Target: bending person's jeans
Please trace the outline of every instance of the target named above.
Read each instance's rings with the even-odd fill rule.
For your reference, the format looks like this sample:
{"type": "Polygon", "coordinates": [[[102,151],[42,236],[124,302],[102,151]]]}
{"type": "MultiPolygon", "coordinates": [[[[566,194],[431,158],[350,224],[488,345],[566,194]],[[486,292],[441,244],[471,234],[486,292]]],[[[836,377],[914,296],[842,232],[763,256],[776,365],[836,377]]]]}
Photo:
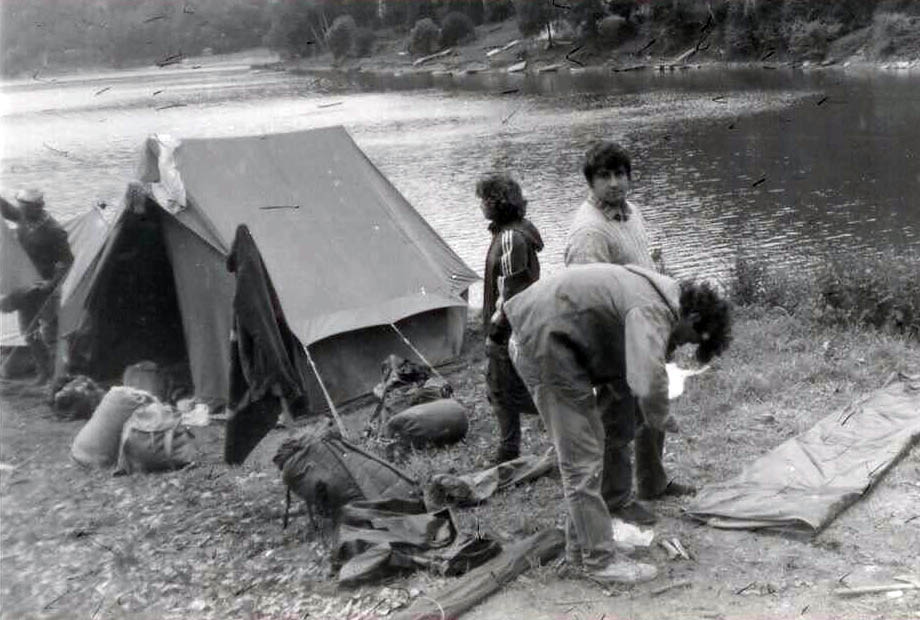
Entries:
{"type": "Polygon", "coordinates": [[[526,349],[512,337],[509,347],[510,356],[520,376],[530,392],[556,450],[567,509],[566,530],[567,555],[573,557],[582,554],[586,569],[600,569],[609,564],[615,557],[610,514],[601,494],[601,482],[604,453],[604,429],[600,414],[595,404],[593,387],[586,371],[578,362],[576,353],[561,339],[544,341],[539,351],[526,349]]]}
{"type": "Polygon", "coordinates": [[[656,430],[644,423],[636,400],[623,379],[596,387],[596,403],[604,425],[606,440],[602,494],[609,509],[614,510],[628,503],[633,498],[633,468],[629,443],[635,439],[636,478],[639,495],[645,497],[653,497],[661,494],[667,486],[668,482],[663,463],[664,432],[656,430]]]}

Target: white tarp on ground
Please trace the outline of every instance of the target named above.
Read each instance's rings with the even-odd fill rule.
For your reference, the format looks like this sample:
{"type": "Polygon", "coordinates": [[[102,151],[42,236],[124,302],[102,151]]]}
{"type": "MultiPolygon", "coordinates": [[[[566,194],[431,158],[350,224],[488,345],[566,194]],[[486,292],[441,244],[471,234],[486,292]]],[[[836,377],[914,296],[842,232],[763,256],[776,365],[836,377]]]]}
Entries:
{"type": "Polygon", "coordinates": [[[920,376],[902,376],[837,413],[827,416],[806,432],[785,442],[747,466],[735,478],[703,488],[686,512],[716,527],[758,529],[774,529],[815,534],[861,496],[901,457],[920,436],[920,376]]]}

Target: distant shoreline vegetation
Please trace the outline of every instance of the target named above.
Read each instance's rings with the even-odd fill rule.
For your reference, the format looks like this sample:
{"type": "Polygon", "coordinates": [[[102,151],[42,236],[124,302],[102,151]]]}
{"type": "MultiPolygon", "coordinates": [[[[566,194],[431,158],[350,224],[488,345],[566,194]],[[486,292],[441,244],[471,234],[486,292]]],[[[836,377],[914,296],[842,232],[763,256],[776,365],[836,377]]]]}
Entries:
{"type": "Polygon", "coordinates": [[[436,53],[444,48],[473,41],[502,22],[511,21],[523,37],[540,37],[548,48],[560,39],[581,46],[581,57],[589,65],[618,52],[649,58],[673,57],[690,53],[697,59],[734,61],[781,60],[818,61],[856,58],[867,62],[920,58],[920,0],[546,0],[193,0],[170,2],[159,0],[101,0],[75,2],[68,0],[4,0],[0,5],[0,56],[3,76],[26,76],[85,68],[120,67],[178,62],[183,57],[211,53],[228,53],[265,45],[289,60],[328,55],[336,62],[349,58],[368,58],[397,48],[413,57],[436,53]]]}

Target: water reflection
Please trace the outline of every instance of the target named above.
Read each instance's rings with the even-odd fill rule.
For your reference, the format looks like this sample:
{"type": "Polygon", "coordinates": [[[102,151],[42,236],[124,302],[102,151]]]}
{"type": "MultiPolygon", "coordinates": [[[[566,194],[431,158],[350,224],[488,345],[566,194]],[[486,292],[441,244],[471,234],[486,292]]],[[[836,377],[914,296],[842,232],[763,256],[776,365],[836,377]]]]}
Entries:
{"type": "Polygon", "coordinates": [[[478,175],[492,168],[508,169],[520,180],[530,201],[529,213],[547,240],[542,260],[548,272],[559,268],[570,214],[584,198],[586,190],[579,159],[592,140],[609,137],[624,142],[634,155],[634,191],[673,271],[723,277],[738,252],[762,255],[778,262],[806,265],[824,253],[919,247],[920,210],[916,200],[920,186],[920,78],[761,70],[615,73],[604,71],[534,75],[478,74],[380,77],[356,72],[343,80],[244,70],[237,66],[205,71],[151,71],[69,79],[58,83],[19,83],[3,86],[3,186],[37,185],[45,188],[51,208],[61,214],[76,213],[99,198],[116,201],[133,172],[139,145],[147,134],[161,132],[183,137],[244,135],[285,131],[343,123],[370,157],[470,265],[478,271],[489,239],[472,191],[478,175]]]}

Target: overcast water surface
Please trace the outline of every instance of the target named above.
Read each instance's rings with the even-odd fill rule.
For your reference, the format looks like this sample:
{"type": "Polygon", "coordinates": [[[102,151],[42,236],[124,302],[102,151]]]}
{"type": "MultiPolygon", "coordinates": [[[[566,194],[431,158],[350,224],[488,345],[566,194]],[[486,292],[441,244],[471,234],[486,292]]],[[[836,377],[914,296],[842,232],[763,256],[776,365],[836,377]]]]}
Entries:
{"type": "Polygon", "coordinates": [[[247,61],[187,66],[7,82],[2,89],[2,182],[6,192],[25,185],[43,188],[51,210],[63,218],[80,212],[99,198],[116,204],[132,176],[144,136],[160,132],[180,137],[231,136],[279,132],[341,124],[392,182],[471,266],[480,273],[488,237],[474,194],[475,179],[488,169],[505,169],[519,179],[530,202],[528,215],[544,234],[546,248],[541,258],[548,273],[558,268],[570,215],[587,194],[580,168],[581,157],[592,139],[620,139],[633,154],[634,200],[643,210],[670,268],[680,275],[699,274],[719,279],[727,274],[738,252],[805,266],[829,252],[917,251],[920,243],[920,75],[751,69],[613,73],[602,71],[573,74],[380,77],[353,75],[347,83],[249,68],[247,61]]]}

